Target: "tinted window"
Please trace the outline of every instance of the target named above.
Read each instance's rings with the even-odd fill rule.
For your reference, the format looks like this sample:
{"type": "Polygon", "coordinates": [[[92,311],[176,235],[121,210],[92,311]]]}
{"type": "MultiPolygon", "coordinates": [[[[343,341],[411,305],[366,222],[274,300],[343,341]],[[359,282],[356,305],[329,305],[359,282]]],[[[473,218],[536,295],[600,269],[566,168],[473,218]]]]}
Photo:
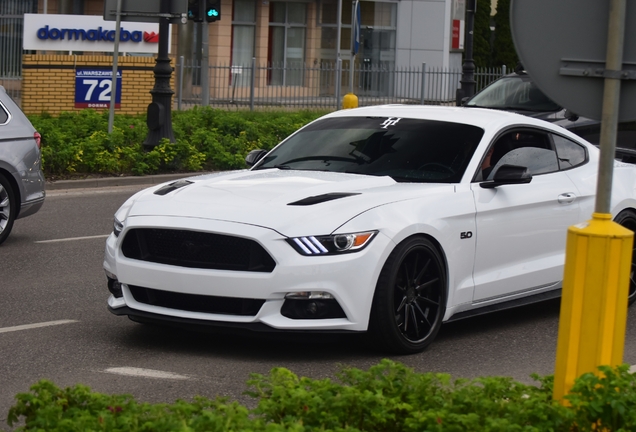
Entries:
{"type": "Polygon", "coordinates": [[[498,168],[503,165],[514,165],[527,167],[532,175],[542,174],[551,172],[558,171],[559,167],[556,153],[552,147],[547,134],[535,131],[517,130],[505,134],[498,138],[487,153],[488,155],[482,163],[481,170],[475,177],[475,181],[480,181],[484,179],[492,179],[498,168]]]}
{"type": "Polygon", "coordinates": [[[553,135],[553,140],[557,151],[560,168],[562,170],[568,169],[583,164],[586,160],[586,152],[585,148],[570,140],[557,135],[553,135]]]}
{"type": "Polygon", "coordinates": [[[553,112],[560,111],[562,108],[551,100],[543,93],[538,88],[528,77],[506,77],[499,79],[476,95],[471,100],[466,103],[466,106],[474,106],[498,109],[540,112],[553,112]]]}
{"type": "Polygon", "coordinates": [[[3,124],[5,124],[8,120],[8,114],[2,105],[0,105],[0,125],[3,124]]]}
{"type": "Polygon", "coordinates": [[[346,117],[325,119],[310,125],[291,137],[266,157],[255,169],[271,168],[342,172],[393,177],[396,181],[415,182],[459,182],[483,134],[483,130],[478,127],[457,123],[399,118],[375,117],[346,117]]]}

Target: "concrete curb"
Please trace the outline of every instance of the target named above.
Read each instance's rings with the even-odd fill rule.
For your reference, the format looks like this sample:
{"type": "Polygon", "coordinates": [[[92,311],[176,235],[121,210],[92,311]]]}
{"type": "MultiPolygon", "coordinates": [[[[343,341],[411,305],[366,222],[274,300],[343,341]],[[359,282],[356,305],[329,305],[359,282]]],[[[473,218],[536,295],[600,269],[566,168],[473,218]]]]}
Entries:
{"type": "Polygon", "coordinates": [[[109,177],[101,178],[74,180],[47,181],[45,186],[46,190],[60,190],[86,188],[115,187],[120,186],[149,185],[157,184],[187,177],[201,175],[207,173],[180,173],[176,174],[170,174],[143,176],[109,177]]]}

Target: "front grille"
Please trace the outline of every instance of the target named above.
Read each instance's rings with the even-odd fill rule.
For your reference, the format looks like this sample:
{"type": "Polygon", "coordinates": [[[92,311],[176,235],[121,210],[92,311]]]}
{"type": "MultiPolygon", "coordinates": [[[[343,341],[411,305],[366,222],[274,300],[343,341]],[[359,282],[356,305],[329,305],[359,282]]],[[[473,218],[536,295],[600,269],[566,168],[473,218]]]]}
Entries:
{"type": "Polygon", "coordinates": [[[183,267],[196,268],[241,271],[264,272],[272,272],[275,266],[275,262],[262,246],[253,240],[232,236],[194,231],[163,229],[137,228],[128,231],[122,245],[122,253],[128,258],[183,267]]]}
{"type": "Polygon", "coordinates": [[[252,299],[212,296],[179,293],[148,288],[131,285],[127,285],[136,302],[178,310],[196,312],[244,316],[255,316],[258,312],[265,301],[261,299],[252,299]]]}

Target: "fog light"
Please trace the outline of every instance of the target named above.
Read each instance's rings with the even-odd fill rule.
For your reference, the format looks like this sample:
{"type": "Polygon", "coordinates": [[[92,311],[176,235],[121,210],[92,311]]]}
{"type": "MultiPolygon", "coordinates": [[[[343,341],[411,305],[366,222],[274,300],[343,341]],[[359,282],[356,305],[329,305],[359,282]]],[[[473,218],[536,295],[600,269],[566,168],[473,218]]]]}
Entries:
{"type": "Polygon", "coordinates": [[[118,298],[122,298],[123,296],[122,287],[121,289],[121,284],[117,279],[116,275],[113,274],[107,271],[106,270],[107,280],[108,280],[107,284],[109,292],[115,297],[118,298]]]}
{"type": "Polygon", "coordinates": [[[315,315],[318,311],[319,308],[317,303],[313,301],[309,302],[308,303],[306,309],[306,310],[309,315],[315,315]]]}
{"type": "Polygon", "coordinates": [[[331,294],[323,292],[301,292],[297,293],[289,293],[286,297],[281,310],[281,314],[286,317],[292,319],[318,319],[341,318],[346,318],[345,313],[335,298],[331,294]]]}

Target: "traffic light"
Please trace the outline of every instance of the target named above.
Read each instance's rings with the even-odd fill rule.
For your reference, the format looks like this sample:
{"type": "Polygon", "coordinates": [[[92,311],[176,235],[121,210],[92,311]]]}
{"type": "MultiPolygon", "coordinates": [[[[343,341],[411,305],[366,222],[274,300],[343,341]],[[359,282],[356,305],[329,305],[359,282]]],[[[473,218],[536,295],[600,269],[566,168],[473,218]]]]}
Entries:
{"type": "Polygon", "coordinates": [[[221,19],[221,0],[205,0],[205,20],[208,22],[214,22],[221,19]]]}
{"type": "Polygon", "coordinates": [[[201,15],[200,4],[199,0],[188,0],[188,7],[187,16],[188,20],[192,20],[196,22],[201,22],[203,21],[203,17],[201,15]]]}

